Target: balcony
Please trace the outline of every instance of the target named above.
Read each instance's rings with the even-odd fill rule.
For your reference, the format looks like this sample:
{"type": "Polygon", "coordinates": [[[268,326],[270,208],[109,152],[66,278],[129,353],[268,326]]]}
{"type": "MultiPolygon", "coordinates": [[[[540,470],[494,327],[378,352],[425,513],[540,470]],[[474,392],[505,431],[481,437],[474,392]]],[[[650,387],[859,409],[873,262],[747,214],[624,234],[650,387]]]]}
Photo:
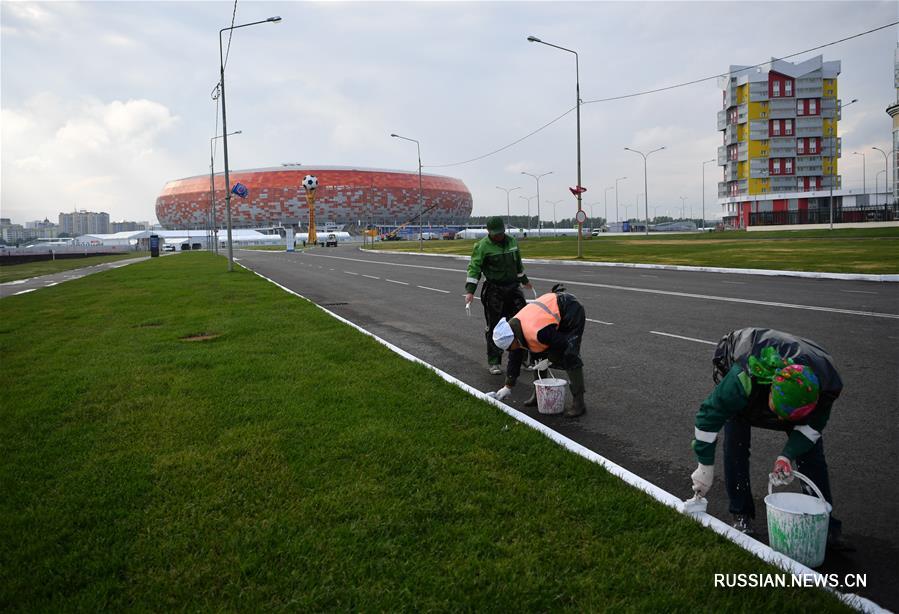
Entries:
{"type": "Polygon", "coordinates": [[[753,82],[749,84],[750,101],[754,102],[761,101],[768,101],[768,83],[766,82],[753,82]]]}
{"type": "Polygon", "coordinates": [[[727,110],[722,110],[717,112],[717,130],[722,131],[726,129],[727,123],[727,110]]]}
{"type": "Polygon", "coordinates": [[[769,116],[771,119],[790,118],[795,117],[796,113],[796,104],[794,99],[790,98],[774,98],[769,101],[769,116]]]}
{"type": "Polygon", "coordinates": [[[743,104],[738,107],[738,123],[745,123],[748,119],[748,104],[743,104]]]}
{"type": "Polygon", "coordinates": [[[724,166],[728,162],[727,155],[727,147],[723,146],[719,146],[717,150],[717,166],[724,166]]]}
{"type": "Polygon", "coordinates": [[[724,145],[730,145],[734,144],[738,142],[737,135],[737,131],[736,126],[728,126],[725,131],[724,140],[724,145]]]}

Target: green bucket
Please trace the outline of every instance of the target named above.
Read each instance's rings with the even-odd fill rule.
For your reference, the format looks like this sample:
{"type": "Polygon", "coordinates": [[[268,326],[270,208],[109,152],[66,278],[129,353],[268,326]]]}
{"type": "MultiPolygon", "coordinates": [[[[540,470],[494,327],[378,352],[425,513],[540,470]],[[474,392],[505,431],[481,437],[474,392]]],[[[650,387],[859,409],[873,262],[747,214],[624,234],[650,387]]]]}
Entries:
{"type": "Polygon", "coordinates": [[[799,493],[772,493],[772,484],[769,480],[768,493],[764,500],[767,507],[767,518],[769,541],[771,548],[811,568],[820,566],[824,560],[828,532],[829,518],[832,507],[824,498],[817,486],[809,478],[794,470],[793,475],[807,484],[816,493],[817,497],[799,493]]]}

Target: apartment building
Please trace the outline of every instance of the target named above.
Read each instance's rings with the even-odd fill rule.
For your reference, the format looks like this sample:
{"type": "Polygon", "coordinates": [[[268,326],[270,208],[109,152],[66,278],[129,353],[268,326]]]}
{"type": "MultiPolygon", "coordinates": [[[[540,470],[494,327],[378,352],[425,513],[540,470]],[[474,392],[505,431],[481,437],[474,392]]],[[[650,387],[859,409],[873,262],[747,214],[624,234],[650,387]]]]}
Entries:
{"type": "Polygon", "coordinates": [[[77,212],[59,214],[59,233],[68,233],[68,236],[79,236],[87,234],[109,234],[109,214],[104,212],[90,212],[82,210],[77,212]]]}
{"type": "Polygon", "coordinates": [[[837,81],[841,68],[840,61],[824,61],[822,55],[797,63],[774,59],[764,67],[731,66],[729,76],[718,81],[722,89],[722,110],[718,112],[717,127],[722,134],[723,143],[718,149],[718,165],[722,167],[723,176],[718,188],[719,202],[724,208],[724,221],[738,227],[748,227],[752,213],[787,211],[815,211],[830,204],[821,202],[821,191],[841,188],[841,179],[837,169],[841,145],[837,130],[841,112],[837,81]]]}

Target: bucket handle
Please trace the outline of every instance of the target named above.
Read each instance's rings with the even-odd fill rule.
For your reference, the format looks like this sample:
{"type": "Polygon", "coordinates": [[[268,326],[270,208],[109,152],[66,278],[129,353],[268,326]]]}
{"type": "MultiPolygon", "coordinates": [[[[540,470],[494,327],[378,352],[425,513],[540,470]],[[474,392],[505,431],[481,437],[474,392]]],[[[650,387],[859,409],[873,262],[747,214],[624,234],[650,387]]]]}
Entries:
{"type": "MultiPolygon", "coordinates": [[[[826,503],[826,500],[823,495],[819,489],[812,480],[803,474],[797,471],[793,471],[792,474],[795,477],[808,484],[815,493],[817,497],[826,503]]],[[[768,487],[768,494],[770,495],[772,493],[773,483],[769,478],[768,487]]]]}

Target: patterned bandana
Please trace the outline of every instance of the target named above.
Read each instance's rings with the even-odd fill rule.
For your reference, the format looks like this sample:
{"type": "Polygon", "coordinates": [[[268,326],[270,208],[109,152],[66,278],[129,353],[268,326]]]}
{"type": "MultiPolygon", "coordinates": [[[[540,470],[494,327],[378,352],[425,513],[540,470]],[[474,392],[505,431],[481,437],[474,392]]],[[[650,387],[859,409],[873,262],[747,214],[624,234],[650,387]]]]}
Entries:
{"type": "Polygon", "coordinates": [[[777,372],[771,385],[770,403],[773,410],[782,420],[797,421],[807,415],[815,408],[819,395],[819,380],[810,367],[802,365],[792,364],[785,367],[777,372]]]}
{"type": "Polygon", "coordinates": [[[763,348],[760,357],[750,356],[747,362],[750,373],[760,384],[771,384],[770,407],[783,420],[797,421],[807,415],[815,408],[819,394],[819,380],[810,367],[794,364],[792,359],[781,357],[773,346],[763,348]]]}
{"type": "Polygon", "coordinates": [[[760,358],[751,355],[748,359],[748,365],[750,373],[759,383],[766,384],[771,384],[777,371],[791,364],[793,360],[782,358],[773,346],[769,346],[762,349],[760,358]]]}

